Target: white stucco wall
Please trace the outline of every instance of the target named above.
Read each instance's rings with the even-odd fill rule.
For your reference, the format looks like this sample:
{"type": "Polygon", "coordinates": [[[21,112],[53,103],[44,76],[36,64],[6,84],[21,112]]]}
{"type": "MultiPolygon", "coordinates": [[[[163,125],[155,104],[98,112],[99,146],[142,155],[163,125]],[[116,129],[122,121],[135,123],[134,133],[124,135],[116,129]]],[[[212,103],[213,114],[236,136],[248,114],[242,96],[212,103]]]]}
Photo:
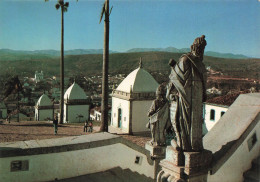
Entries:
{"type": "Polygon", "coordinates": [[[97,121],[101,121],[101,112],[95,110],[94,112],[95,120],[97,121]]]}
{"type": "Polygon", "coordinates": [[[203,123],[205,126],[206,132],[204,129],[203,134],[205,134],[212,129],[212,128],[218,121],[221,117],[221,112],[226,112],[228,109],[228,107],[212,105],[208,104],[205,104],[203,105],[204,109],[204,123],[203,123]],[[210,119],[210,114],[212,109],[215,110],[215,119],[213,120],[210,119]]]}
{"type": "Polygon", "coordinates": [[[148,131],[150,130],[146,128],[146,124],[148,123],[149,119],[147,115],[148,112],[152,104],[152,100],[147,100],[143,101],[133,101],[132,122],[132,131],[135,132],[139,132],[148,131]]]}
{"type": "Polygon", "coordinates": [[[121,126],[122,131],[128,133],[129,131],[129,120],[130,102],[126,100],[114,97],[112,97],[111,121],[111,125],[115,127],[118,127],[118,109],[121,108],[122,122],[122,128],[121,126]]]}
{"type": "Polygon", "coordinates": [[[14,157],[1,158],[0,163],[0,181],[15,182],[54,181],[56,177],[58,179],[63,179],[106,170],[119,166],[123,169],[129,168],[131,170],[152,178],[154,174],[153,173],[153,166],[149,165],[147,161],[146,155],[132,149],[120,143],[109,145],[95,148],[66,152],[37,155],[28,156],[14,157]],[[29,171],[10,172],[10,162],[17,160],[29,160],[29,171]],[[142,157],[141,164],[135,164],[135,159],[137,155],[142,157]]]}
{"type": "Polygon", "coordinates": [[[216,173],[212,175],[208,175],[208,182],[215,182],[219,181],[224,182],[243,182],[243,173],[249,169],[251,168],[251,161],[260,155],[260,123],[258,120],[258,124],[255,127],[250,133],[244,141],[238,148],[235,152],[221,167],[216,173]],[[253,148],[249,151],[247,142],[248,140],[256,131],[257,141],[253,148]]]}
{"type": "Polygon", "coordinates": [[[80,122],[84,122],[85,120],[89,118],[89,105],[65,105],[64,108],[64,122],[67,123],[72,123],[79,122],[79,118],[78,117],[77,119],[78,115],[82,115],[83,117],[84,118],[80,118],[80,122]],[[67,106],[68,108],[68,117],[67,114],[67,106]]]}
{"type": "Polygon", "coordinates": [[[35,109],[35,120],[38,121],[48,120],[47,118],[53,119],[53,110],[51,109],[43,109],[41,110],[35,109]],[[39,116],[39,120],[38,118],[37,116],[39,116]]]}

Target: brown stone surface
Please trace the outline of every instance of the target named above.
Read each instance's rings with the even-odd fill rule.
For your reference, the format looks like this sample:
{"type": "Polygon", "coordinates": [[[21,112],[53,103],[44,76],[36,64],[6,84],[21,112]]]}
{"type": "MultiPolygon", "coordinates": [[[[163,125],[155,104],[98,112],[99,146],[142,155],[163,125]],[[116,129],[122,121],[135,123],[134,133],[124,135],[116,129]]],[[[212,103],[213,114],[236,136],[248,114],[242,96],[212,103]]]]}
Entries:
{"type": "Polygon", "coordinates": [[[168,174],[170,174],[170,175],[175,177],[176,179],[183,178],[184,176],[184,168],[183,166],[179,166],[175,165],[171,162],[165,159],[166,160],[162,160],[160,163],[160,167],[161,166],[163,171],[168,174]]]}
{"type": "Polygon", "coordinates": [[[156,158],[161,158],[161,159],[165,158],[165,154],[166,146],[159,146],[153,145],[148,141],[145,146],[145,150],[146,149],[150,151],[150,155],[156,158]]]}
{"type": "Polygon", "coordinates": [[[138,136],[128,135],[119,135],[121,136],[125,139],[130,141],[142,147],[145,147],[145,144],[152,139],[151,138],[151,137],[138,136]]]}
{"type": "Polygon", "coordinates": [[[204,171],[207,172],[209,167],[212,160],[212,152],[207,150],[203,150],[202,152],[184,152],[185,158],[185,173],[189,175],[190,174],[194,174],[200,172],[202,172],[203,174],[204,171]]]}
{"type": "MultiPolygon", "coordinates": [[[[92,133],[84,133],[83,130],[83,124],[85,123],[66,124],[58,125],[58,134],[54,136],[54,131],[52,121],[51,122],[45,121],[20,121],[22,122],[11,121],[11,123],[5,122],[3,122],[0,126],[0,143],[5,142],[21,141],[32,140],[37,140],[55,138],[83,135],[90,134],[92,133]]],[[[142,147],[144,147],[146,143],[146,142],[151,140],[151,137],[138,136],[126,135],[118,135],[121,136],[127,140],[132,142],[142,147]]],[[[94,123],[93,132],[94,133],[98,131],[99,130],[99,126],[94,125],[97,123],[94,123]]]]}
{"type": "Polygon", "coordinates": [[[166,150],[166,160],[167,160],[173,163],[174,165],[179,166],[183,166],[184,164],[184,157],[183,153],[174,149],[173,147],[169,146],[168,146],[166,150]]]}
{"type": "MultiPolygon", "coordinates": [[[[26,121],[16,122],[12,121],[11,123],[5,122],[3,122],[0,126],[0,142],[10,142],[17,141],[36,140],[65,137],[72,136],[85,135],[87,134],[83,132],[83,124],[85,123],[71,124],[66,124],[58,125],[58,134],[54,136],[54,131],[52,122],[42,121],[26,121]]],[[[95,131],[95,126],[94,129],[95,131]]]]}
{"type": "Polygon", "coordinates": [[[211,152],[207,150],[203,150],[202,152],[184,152],[185,158],[185,167],[193,167],[204,166],[208,166],[210,164],[212,157],[212,152],[211,152]]]}

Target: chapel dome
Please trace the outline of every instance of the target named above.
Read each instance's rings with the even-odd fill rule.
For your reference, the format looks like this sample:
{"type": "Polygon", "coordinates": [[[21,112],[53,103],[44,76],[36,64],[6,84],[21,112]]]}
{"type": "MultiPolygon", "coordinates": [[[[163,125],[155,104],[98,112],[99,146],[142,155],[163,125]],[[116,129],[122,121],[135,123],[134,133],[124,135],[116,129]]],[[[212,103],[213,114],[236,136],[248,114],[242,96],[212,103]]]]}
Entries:
{"type": "Polygon", "coordinates": [[[155,80],[151,74],[142,68],[142,63],[140,63],[140,66],[129,74],[120,84],[116,89],[116,90],[125,92],[130,93],[131,88],[132,88],[132,92],[140,93],[151,92],[155,92],[157,88],[159,85],[156,80],[155,80]]]}
{"type": "Polygon", "coordinates": [[[39,99],[36,104],[38,106],[48,106],[52,105],[52,103],[48,96],[44,94],[39,98],[39,99]]]}
{"type": "Polygon", "coordinates": [[[67,90],[64,95],[64,99],[70,99],[68,100],[79,99],[87,99],[87,97],[84,91],[78,84],[74,82],[67,90]]]}

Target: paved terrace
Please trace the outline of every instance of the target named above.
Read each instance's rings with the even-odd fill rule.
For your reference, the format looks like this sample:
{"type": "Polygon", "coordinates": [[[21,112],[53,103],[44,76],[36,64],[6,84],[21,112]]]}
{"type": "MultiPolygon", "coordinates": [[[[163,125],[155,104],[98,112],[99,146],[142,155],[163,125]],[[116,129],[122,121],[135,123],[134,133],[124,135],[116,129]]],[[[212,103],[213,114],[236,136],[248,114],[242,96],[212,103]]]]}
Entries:
{"type": "MultiPolygon", "coordinates": [[[[5,122],[3,122],[0,126],[0,143],[7,142],[21,141],[36,140],[48,139],[55,138],[68,137],[86,135],[93,134],[89,132],[85,133],[83,131],[83,123],[69,124],[65,124],[59,125],[58,130],[58,134],[54,136],[54,131],[53,127],[52,122],[44,121],[26,121],[16,122],[12,121],[11,123],[5,122]]],[[[133,136],[122,134],[119,135],[122,136],[122,137],[140,146],[144,147],[146,142],[150,140],[151,138],[149,137],[133,136]]],[[[95,133],[99,131],[99,126],[94,126],[93,131],[93,133],[95,133]]],[[[109,131],[112,133],[116,133],[116,131],[113,131],[113,127],[109,127],[109,131]]]]}

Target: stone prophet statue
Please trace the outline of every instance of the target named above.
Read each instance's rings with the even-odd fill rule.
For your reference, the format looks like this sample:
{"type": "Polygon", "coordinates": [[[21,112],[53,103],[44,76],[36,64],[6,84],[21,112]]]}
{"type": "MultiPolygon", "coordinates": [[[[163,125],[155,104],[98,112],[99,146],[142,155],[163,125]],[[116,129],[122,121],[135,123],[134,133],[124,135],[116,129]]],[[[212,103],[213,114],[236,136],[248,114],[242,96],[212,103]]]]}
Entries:
{"type": "Polygon", "coordinates": [[[182,55],[177,63],[174,60],[170,61],[171,71],[169,84],[167,90],[167,96],[171,103],[170,110],[170,116],[174,131],[176,135],[177,142],[172,141],[172,146],[176,148],[177,147],[184,151],[199,151],[203,150],[202,139],[202,128],[203,118],[202,114],[203,110],[202,102],[206,100],[206,69],[203,63],[203,57],[204,51],[206,44],[205,36],[203,35],[200,37],[196,38],[194,42],[191,46],[191,52],[186,54],[182,55]]]}
{"type": "Polygon", "coordinates": [[[165,97],[165,89],[163,85],[159,85],[156,92],[156,98],[153,102],[151,106],[149,112],[148,110],[148,115],[149,119],[148,128],[150,128],[152,137],[151,144],[154,145],[161,146],[165,145],[166,141],[165,134],[167,127],[170,127],[169,116],[169,105],[167,100],[165,97]]]}

